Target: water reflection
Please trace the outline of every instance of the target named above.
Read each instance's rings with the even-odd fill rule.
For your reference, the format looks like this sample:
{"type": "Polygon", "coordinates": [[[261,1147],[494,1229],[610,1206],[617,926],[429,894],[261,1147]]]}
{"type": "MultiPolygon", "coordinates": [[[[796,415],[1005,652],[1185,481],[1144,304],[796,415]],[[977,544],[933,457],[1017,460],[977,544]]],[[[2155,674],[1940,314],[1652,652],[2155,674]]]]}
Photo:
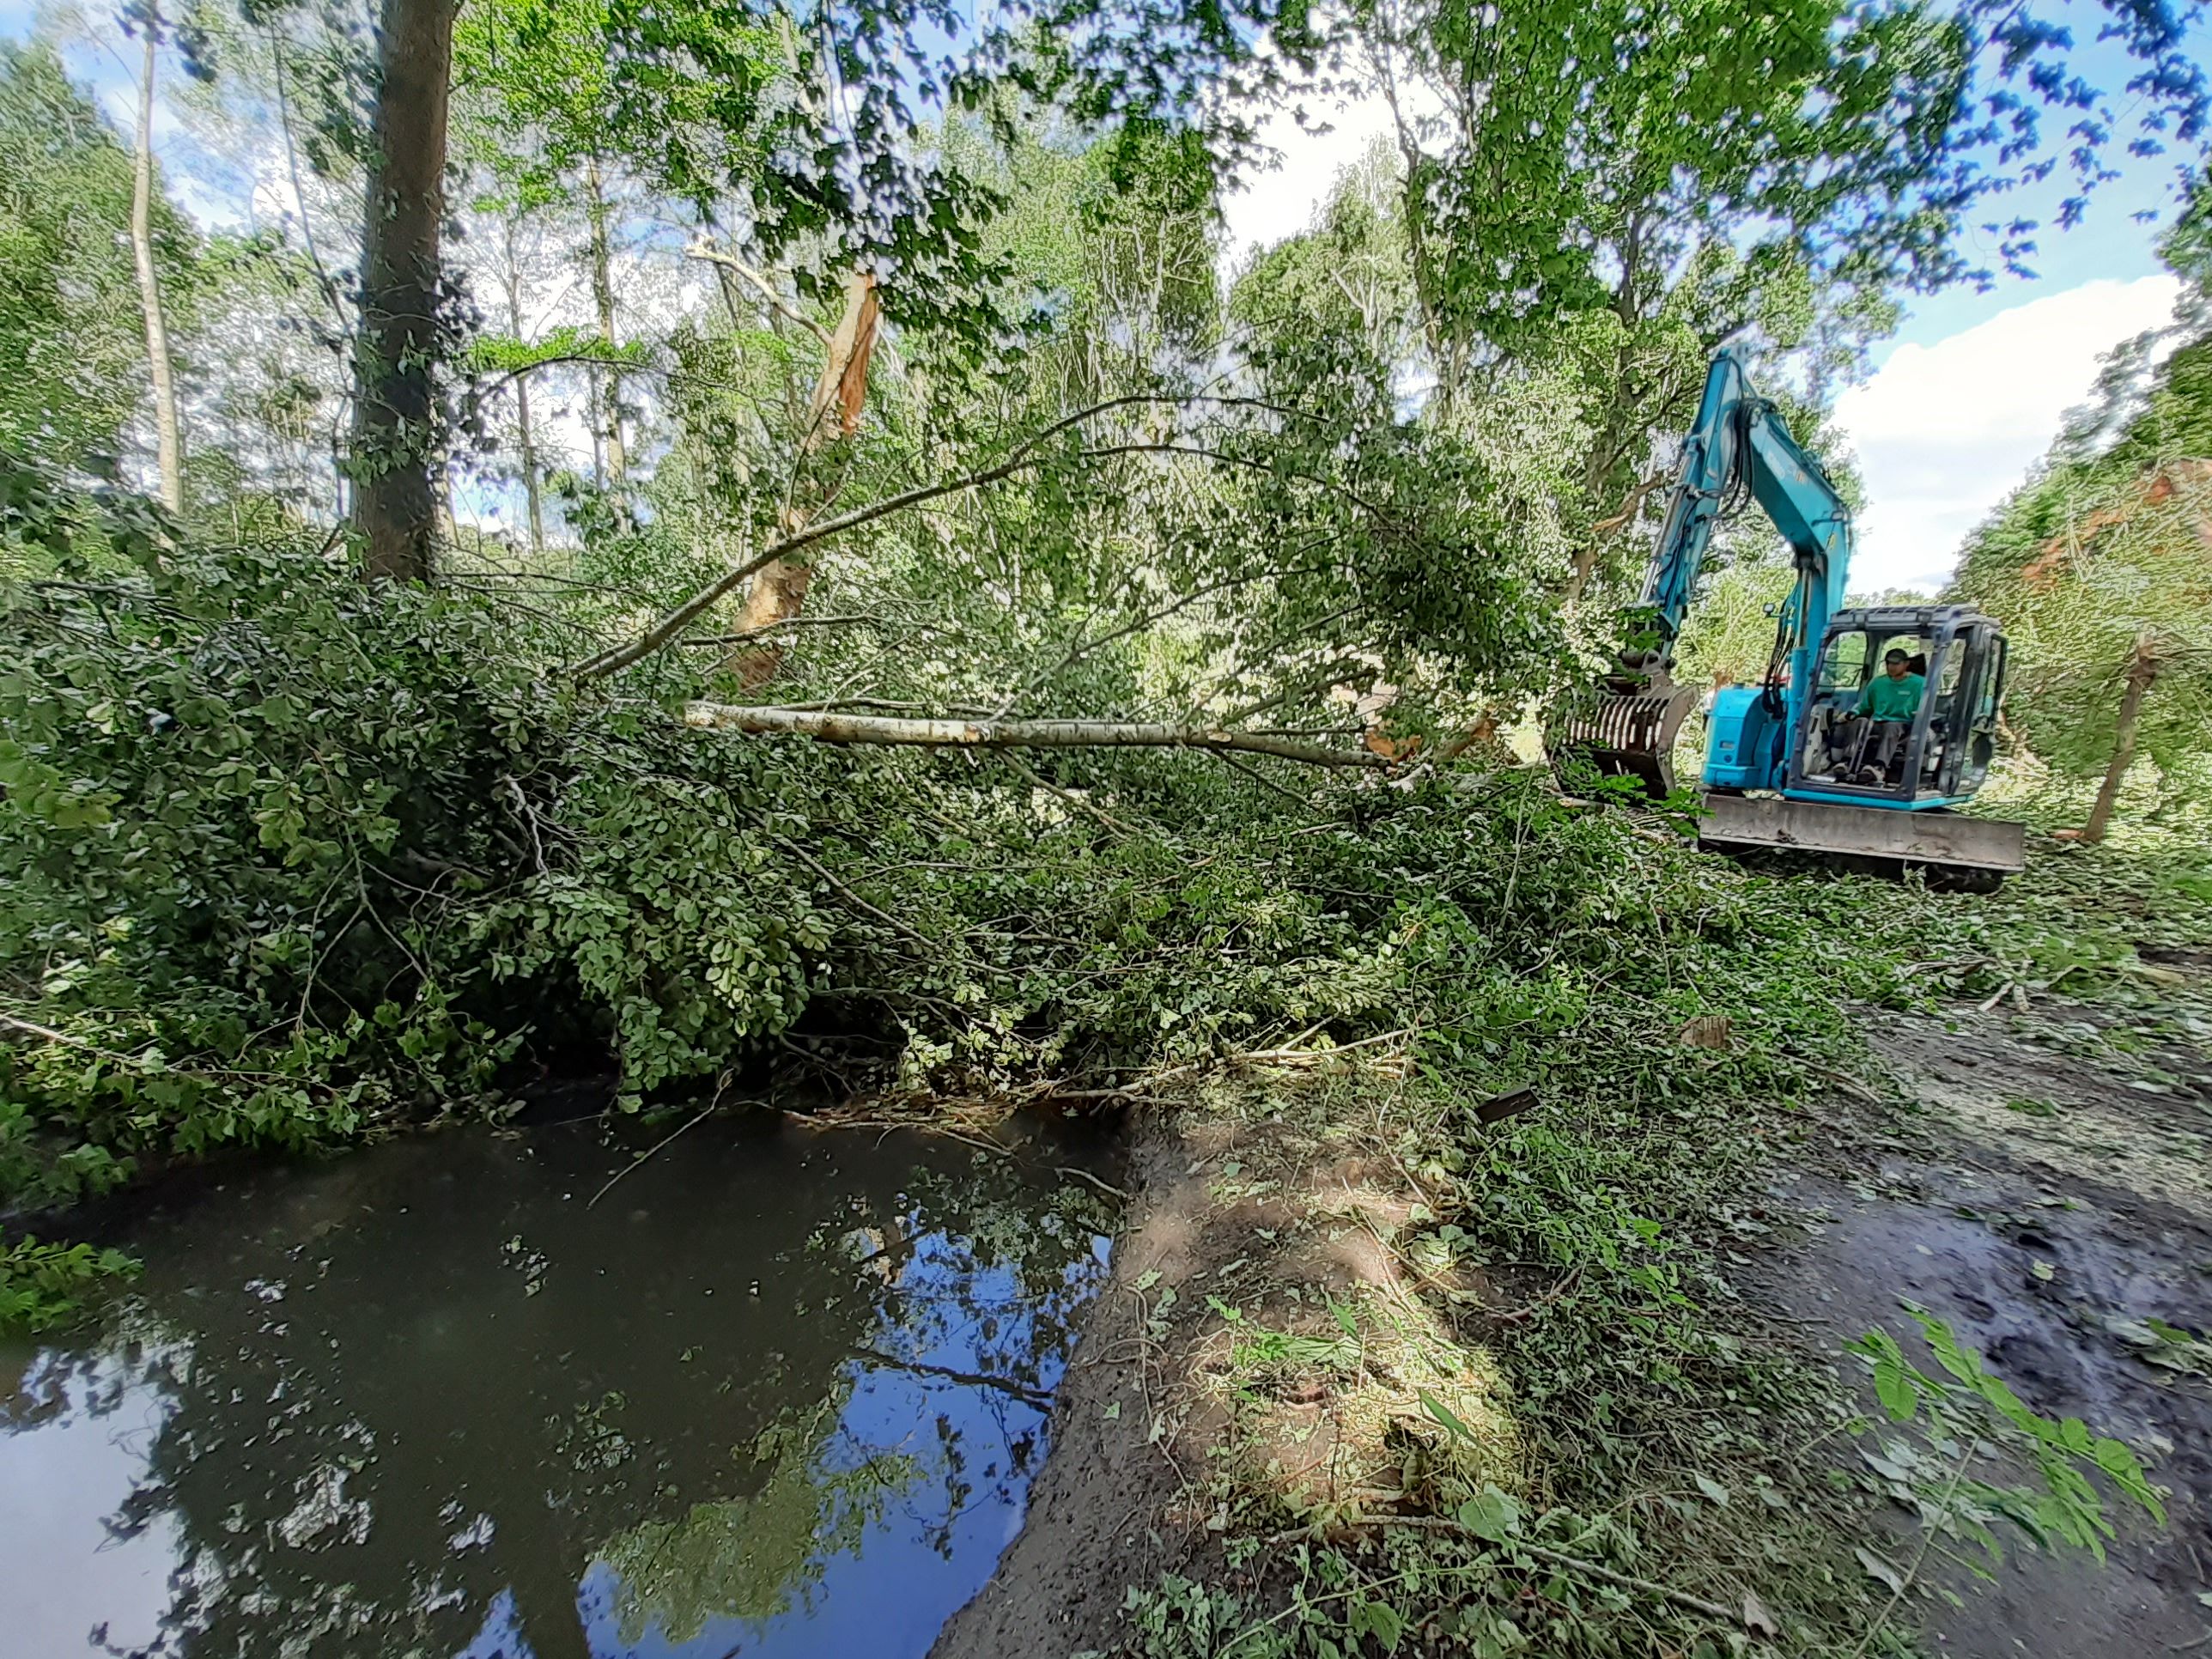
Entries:
{"type": "Polygon", "coordinates": [[[630,1174],[594,1208],[585,1201],[628,1158],[577,1130],[439,1138],[386,1146],[313,1172],[268,1172],[179,1204],[133,1233],[149,1265],[140,1294],[93,1337],[1,1351],[0,1468],[0,1648],[36,1655],[556,1656],[923,1654],[942,1621],[981,1585],[1018,1524],[1078,1308],[1103,1279],[1105,1219],[1096,1194],[1050,1171],[1073,1152],[1006,1161],[927,1142],[730,1125],[630,1174]]]}

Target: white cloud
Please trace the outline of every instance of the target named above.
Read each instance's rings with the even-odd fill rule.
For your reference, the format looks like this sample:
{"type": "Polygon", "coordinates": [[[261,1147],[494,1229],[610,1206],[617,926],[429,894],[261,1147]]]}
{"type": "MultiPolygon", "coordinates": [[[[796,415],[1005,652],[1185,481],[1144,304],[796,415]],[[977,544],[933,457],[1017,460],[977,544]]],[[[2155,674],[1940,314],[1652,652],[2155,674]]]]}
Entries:
{"type": "Polygon", "coordinates": [[[1858,550],[1850,585],[1854,592],[1872,593],[1895,587],[1934,588],[1948,578],[1965,535],[2015,486],[2057,434],[2064,412],[2082,401],[2094,382],[2100,356],[2121,342],[2168,321],[2179,288],[2174,277],[2161,274],[2127,282],[2100,280],[2014,307],[1929,346],[1900,344],[1876,374],[1838,398],[1835,416],[1855,447],[1869,501],[1858,520],[1858,550]]]}

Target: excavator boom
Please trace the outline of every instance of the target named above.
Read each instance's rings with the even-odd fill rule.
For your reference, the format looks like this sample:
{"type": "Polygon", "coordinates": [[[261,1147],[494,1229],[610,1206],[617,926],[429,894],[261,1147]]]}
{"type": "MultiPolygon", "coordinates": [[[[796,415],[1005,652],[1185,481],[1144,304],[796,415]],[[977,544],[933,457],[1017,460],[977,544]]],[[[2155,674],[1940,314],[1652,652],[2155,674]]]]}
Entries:
{"type": "MultiPolygon", "coordinates": [[[[1772,404],[1753,392],[1740,355],[1731,347],[1715,355],[1693,424],[1685,438],[1679,473],[1636,611],[1637,637],[1593,689],[1570,701],[1553,723],[1549,742],[1554,765],[1570,788],[1578,775],[1636,776],[1656,796],[1674,788],[1670,753],[1700,688],[1679,685],[1672,678],[1676,641],[1687,618],[1713,526],[1747,496],[1755,499],[1790,545],[1798,580],[1782,615],[1767,679],[1775,689],[1802,681],[1826,623],[1840,605],[1851,553],[1850,513],[1817,462],[1794,441],[1772,404]]],[[[1771,714],[1783,716],[1778,696],[1771,714]]]]}

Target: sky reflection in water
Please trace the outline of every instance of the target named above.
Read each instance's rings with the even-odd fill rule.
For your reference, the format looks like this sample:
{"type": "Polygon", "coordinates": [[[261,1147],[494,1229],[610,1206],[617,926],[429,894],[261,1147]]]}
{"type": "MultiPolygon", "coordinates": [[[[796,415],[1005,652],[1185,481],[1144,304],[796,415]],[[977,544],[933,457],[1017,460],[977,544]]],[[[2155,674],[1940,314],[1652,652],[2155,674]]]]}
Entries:
{"type": "Polygon", "coordinates": [[[398,1142],[307,1171],[266,1170],[172,1203],[125,1239],[149,1260],[140,1292],[98,1330],[41,1346],[1,1346],[0,1463],[0,1603],[9,1609],[6,1650],[33,1655],[467,1655],[469,1659],[924,1654],[943,1621],[981,1586],[1018,1527],[1079,1308],[1103,1282],[1108,1217],[1096,1193],[1051,1168],[1097,1158],[1063,1144],[1016,1160],[975,1157],[960,1146],[720,1121],[585,1206],[632,1154],[575,1128],[398,1142]]]}

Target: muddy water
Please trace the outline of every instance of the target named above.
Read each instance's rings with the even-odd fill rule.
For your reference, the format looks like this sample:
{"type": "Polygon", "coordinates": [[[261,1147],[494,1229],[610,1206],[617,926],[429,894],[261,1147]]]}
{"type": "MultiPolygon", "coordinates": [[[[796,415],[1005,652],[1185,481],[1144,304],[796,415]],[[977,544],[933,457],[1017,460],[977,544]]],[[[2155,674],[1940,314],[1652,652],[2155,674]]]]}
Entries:
{"type": "Polygon", "coordinates": [[[97,1654],[265,1656],[921,1656],[945,1618],[982,1584],[1018,1524],[1078,1308],[1104,1280],[1108,1216],[1097,1191],[1056,1166],[1102,1167],[1099,1148],[1037,1143],[1001,1159],[951,1143],[711,1120],[592,1198],[635,1155],[583,1127],[429,1137],[379,1147],[317,1169],[264,1170],[167,1202],[127,1236],[149,1264],[132,1298],[94,1331],[0,1351],[0,1652],[36,1659],[97,1654]]]}

